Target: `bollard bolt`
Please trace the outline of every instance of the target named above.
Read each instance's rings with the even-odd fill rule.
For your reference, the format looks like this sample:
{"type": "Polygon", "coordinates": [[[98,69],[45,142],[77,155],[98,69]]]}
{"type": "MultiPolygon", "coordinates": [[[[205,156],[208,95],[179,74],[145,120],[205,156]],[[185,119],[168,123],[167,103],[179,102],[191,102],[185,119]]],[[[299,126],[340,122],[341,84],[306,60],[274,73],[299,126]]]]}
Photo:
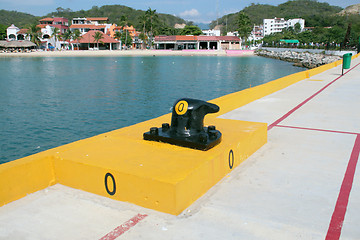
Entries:
{"type": "Polygon", "coordinates": [[[154,127],[150,128],[150,134],[153,135],[158,135],[158,131],[159,132],[157,127],[154,127]]]}

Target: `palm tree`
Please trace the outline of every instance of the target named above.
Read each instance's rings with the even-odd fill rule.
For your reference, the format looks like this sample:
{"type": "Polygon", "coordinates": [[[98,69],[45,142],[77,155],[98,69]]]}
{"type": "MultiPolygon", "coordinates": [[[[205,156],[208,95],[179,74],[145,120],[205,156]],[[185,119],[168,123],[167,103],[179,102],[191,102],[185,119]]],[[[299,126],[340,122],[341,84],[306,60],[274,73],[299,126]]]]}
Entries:
{"type": "Polygon", "coordinates": [[[145,14],[146,14],[148,21],[149,19],[150,25],[150,32],[151,42],[152,44],[154,34],[153,29],[154,22],[158,19],[158,15],[156,14],[156,10],[152,10],[149,6],[149,8],[146,12],[145,14]]]}
{"type": "Polygon", "coordinates": [[[146,13],[145,14],[139,17],[140,22],[143,24],[143,31],[140,36],[139,36],[142,41],[143,41],[142,44],[142,48],[146,48],[146,38],[147,40],[146,31],[146,24],[148,19],[146,13]]]}
{"type": "Polygon", "coordinates": [[[121,45],[121,41],[122,33],[120,31],[116,31],[114,35],[114,38],[120,41],[120,47],[121,45]]]}
{"type": "Polygon", "coordinates": [[[250,35],[252,28],[251,22],[249,17],[242,11],[240,11],[237,17],[238,31],[239,36],[244,42],[244,40],[247,41],[249,35],[250,35]]]}
{"type": "Polygon", "coordinates": [[[94,40],[97,44],[97,48],[99,49],[99,42],[102,38],[103,40],[103,36],[102,32],[98,31],[96,31],[94,35],[93,34],[94,40]]]}
{"type": "Polygon", "coordinates": [[[122,15],[120,19],[120,24],[123,28],[124,31],[125,29],[125,35],[126,33],[125,38],[125,45],[127,41],[127,36],[128,32],[125,28],[125,26],[129,25],[128,24],[128,20],[126,16],[122,15]]]}
{"type": "Polygon", "coordinates": [[[57,44],[57,41],[59,38],[58,39],[60,32],[59,28],[55,27],[53,30],[53,32],[51,36],[52,37],[54,38],[55,42],[55,48],[57,44]]]}
{"type": "Polygon", "coordinates": [[[114,38],[118,40],[120,40],[122,35],[120,31],[116,31],[114,35],[114,38]]]}
{"type": "Polygon", "coordinates": [[[62,40],[65,41],[70,40],[72,36],[72,34],[70,30],[68,29],[62,36],[62,40]]]}
{"type": "Polygon", "coordinates": [[[70,30],[68,29],[62,36],[62,40],[67,41],[65,40],[70,40],[72,36],[72,34],[70,30]]]}
{"type": "Polygon", "coordinates": [[[146,42],[147,38],[146,34],[142,33],[141,34],[140,32],[139,37],[142,41],[142,48],[145,49],[146,47],[146,42]]]}
{"type": "MultiPolygon", "coordinates": [[[[132,42],[132,38],[126,38],[127,35],[123,33],[122,35],[121,42],[124,43],[124,44],[126,47],[127,48],[131,46],[132,42]]],[[[128,30],[124,30],[127,32],[128,32],[128,30]]]]}
{"type": "Polygon", "coordinates": [[[78,45],[78,51],[79,49],[79,40],[82,38],[81,35],[80,31],[77,29],[73,32],[72,33],[72,38],[75,42],[76,40],[78,45]]]}
{"type": "Polygon", "coordinates": [[[37,45],[38,47],[40,43],[40,38],[41,34],[40,30],[41,30],[36,24],[32,24],[34,25],[31,25],[27,33],[27,34],[31,36],[30,37],[31,41],[37,45]]]}

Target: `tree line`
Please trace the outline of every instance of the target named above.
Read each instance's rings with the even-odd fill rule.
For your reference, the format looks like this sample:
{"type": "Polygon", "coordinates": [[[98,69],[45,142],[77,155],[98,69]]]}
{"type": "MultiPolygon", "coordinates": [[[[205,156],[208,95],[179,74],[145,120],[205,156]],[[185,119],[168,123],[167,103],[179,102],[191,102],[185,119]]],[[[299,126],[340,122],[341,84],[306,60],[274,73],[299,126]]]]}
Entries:
{"type": "MultiPolygon", "coordinates": [[[[248,16],[252,25],[259,25],[263,23],[263,19],[271,19],[276,17],[288,19],[299,18],[303,18],[307,27],[327,27],[337,21],[338,15],[335,15],[343,9],[341,7],[333,6],[323,2],[318,2],[315,0],[292,0],[276,6],[265,4],[254,4],[254,3],[240,11],[248,16]]],[[[232,31],[236,31],[238,27],[237,19],[238,19],[239,12],[225,15],[218,19],[211,22],[210,28],[214,28],[218,23],[222,28],[222,30],[232,31]]]]}
{"type": "MultiPolygon", "coordinates": [[[[280,46],[280,39],[296,39],[301,42],[296,47],[309,48],[340,49],[354,49],[358,47],[360,39],[360,14],[344,15],[338,15],[341,8],[331,6],[326,3],[320,3],[310,0],[295,0],[281,4],[277,7],[268,5],[253,4],[238,13],[227,15],[232,17],[231,25],[226,28],[222,25],[222,31],[224,35],[227,31],[238,31],[239,35],[242,39],[247,39],[251,32],[255,23],[254,16],[248,13],[252,14],[254,9],[258,9],[261,14],[265,10],[269,10],[270,13],[276,9],[280,10],[276,13],[282,13],[285,15],[277,15],[277,17],[285,17],[285,19],[296,18],[305,18],[305,26],[312,27],[307,31],[300,31],[300,26],[293,28],[286,28],[281,32],[268,35],[257,42],[263,42],[265,46],[280,46]],[[308,14],[313,14],[310,18],[308,14]]],[[[273,19],[276,15],[270,15],[273,19]]]]}
{"type": "MultiPolygon", "coordinates": [[[[313,29],[301,32],[298,32],[291,28],[284,29],[281,33],[277,33],[266,36],[262,39],[264,46],[280,46],[280,39],[296,39],[300,42],[296,47],[303,48],[318,48],[338,50],[347,49],[355,49],[358,47],[360,40],[360,25],[350,21],[347,25],[342,26],[336,25],[330,28],[318,27],[313,28],[313,29]]],[[[354,18],[358,18],[358,23],[360,20],[360,16],[353,16],[354,18]]]]}
{"type": "MultiPolygon", "coordinates": [[[[55,12],[50,13],[42,17],[48,17],[59,16],[64,17],[70,20],[76,17],[109,17],[109,22],[117,24],[119,26],[134,26],[136,30],[141,32],[139,37],[145,44],[150,46],[153,40],[155,35],[198,35],[202,34],[201,29],[193,24],[182,19],[168,14],[157,13],[156,10],[149,8],[145,11],[137,10],[121,5],[107,5],[100,7],[95,6],[86,11],[82,10],[75,12],[68,8],[66,9],[58,7],[55,12]],[[181,29],[177,29],[174,27],[176,23],[182,24],[186,24],[185,28],[181,29]]],[[[4,20],[7,13],[14,15],[12,11],[0,10],[0,22],[4,22],[8,24],[0,24],[0,39],[6,39],[6,29],[12,22],[20,28],[28,28],[34,42],[38,44],[39,33],[37,34],[33,31],[41,18],[26,14],[16,12],[17,18],[11,18],[8,22],[4,20]],[[32,18],[27,20],[28,24],[18,21],[21,17],[32,18]]],[[[131,45],[132,39],[127,31],[121,31],[114,36],[127,46],[131,45]]],[[[59,37],[64,40],[77,38],[78,33],[69,31],[59,37]]]]}
{"type": "MultiPolygon", "coordinates": [[[[188,22],[186,26],[182,29],[176,29],[165,24],[161,19],[161,15],[157,13],[155,9],[147,8],[149,9],[141,13],[137,20],[137,30],[141,32],[139,36],[143,44],[142,48],[152,47],[156,35],[198,35],[202,34],[201,28],[194,26],[192,22],[188,22]]],[[[122,26],[123,30],[115,32],[114,38],[120,40],[122,44],[127,47],[131,46],[133,40],[125,26],[129,26],[136,25],[125,15],[121,15],[117,21],[117,25],[122,26]]],[[[55,40],[59,39],[64,41],[71,40],[77,41],[81,39],[81,34],[79,30],[71,31],[68,29],[65,33],[61,34],[58,28],[54,28],[52,36],[55,40]]],[[[27,26],[27,33],[30,37],[31,41],[39,46],[40,43],[41,33],[40,29],[36,23],[27,26]]],[[[5,40],[7,26],[0,24],[0,38],[5,40]]],[[[102,40],[102,34],[97,32],[93,36],[97,45],[102,40]]],[[[72,13],[70,9],[57,8],[57,11],[64,14],[63,15],[72,13]]]]}

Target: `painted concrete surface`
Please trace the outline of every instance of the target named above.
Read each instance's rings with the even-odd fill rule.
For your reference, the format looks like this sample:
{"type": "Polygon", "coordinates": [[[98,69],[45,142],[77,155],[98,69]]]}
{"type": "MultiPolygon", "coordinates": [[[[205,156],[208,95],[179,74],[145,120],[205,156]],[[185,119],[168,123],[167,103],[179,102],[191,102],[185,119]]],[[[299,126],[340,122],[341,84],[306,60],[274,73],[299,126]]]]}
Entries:
{"type": "MultiPolygon", "coordinates": [[[[357,225],[360,220],[360,180],[359,167],[356,163],[358,156],[354,150],[359,149],[360,117],[357,111],[360,95],[356,93],[360,83],[360,65],[339,79],[341,68],[337,67],[298,83],[226,114],[221,118],[266,122],[272,126],[268,133],[268,143],[217,184],[179,216],[170,215],[139,207],[132,204],[116,201],[59,185],[53,186],[6,205],[0,208],[0,239],[326,239],[360,239],[360,231],[357,225]],[[341,197],[346,197],[346,190],[351,185],[347,203],[342,205],[341,197]],[[343,222],[336,209],[345,210],[343,222]],[[349,169],[355,170],[353,181],[349,169]],[[348,164],[353,159],[356,164],[348,164]],[[286,115],[282,121],[276,121],[286,115]],[[330,230],[333,223],[335,228],[330,230]],[[136,218],[140,214],[143,218],[136,218]]],[[[352,67],[359,63],[358,59],[352,62],[352,67]]]]}

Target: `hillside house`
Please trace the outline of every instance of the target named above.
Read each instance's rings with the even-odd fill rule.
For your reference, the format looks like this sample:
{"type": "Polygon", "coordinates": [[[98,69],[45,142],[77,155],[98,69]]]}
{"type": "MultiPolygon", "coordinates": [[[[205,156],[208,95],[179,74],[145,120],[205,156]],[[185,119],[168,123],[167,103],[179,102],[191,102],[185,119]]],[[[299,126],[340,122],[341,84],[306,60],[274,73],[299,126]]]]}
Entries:
{"type": "Polygon", "coordinates": [[[293,27],[294,29],[295,24],[298,23],[300,24],[300,31],[304,31],[303,30],[305,26],[305,20],[300,18],[286,20],[283,18],[276,18],[276,17],[273,19],[263,19],[263,25],[264,31],[263,29],[264,35],[265,36],[274,33],[282,32],[284,28],[293,27]]]}

